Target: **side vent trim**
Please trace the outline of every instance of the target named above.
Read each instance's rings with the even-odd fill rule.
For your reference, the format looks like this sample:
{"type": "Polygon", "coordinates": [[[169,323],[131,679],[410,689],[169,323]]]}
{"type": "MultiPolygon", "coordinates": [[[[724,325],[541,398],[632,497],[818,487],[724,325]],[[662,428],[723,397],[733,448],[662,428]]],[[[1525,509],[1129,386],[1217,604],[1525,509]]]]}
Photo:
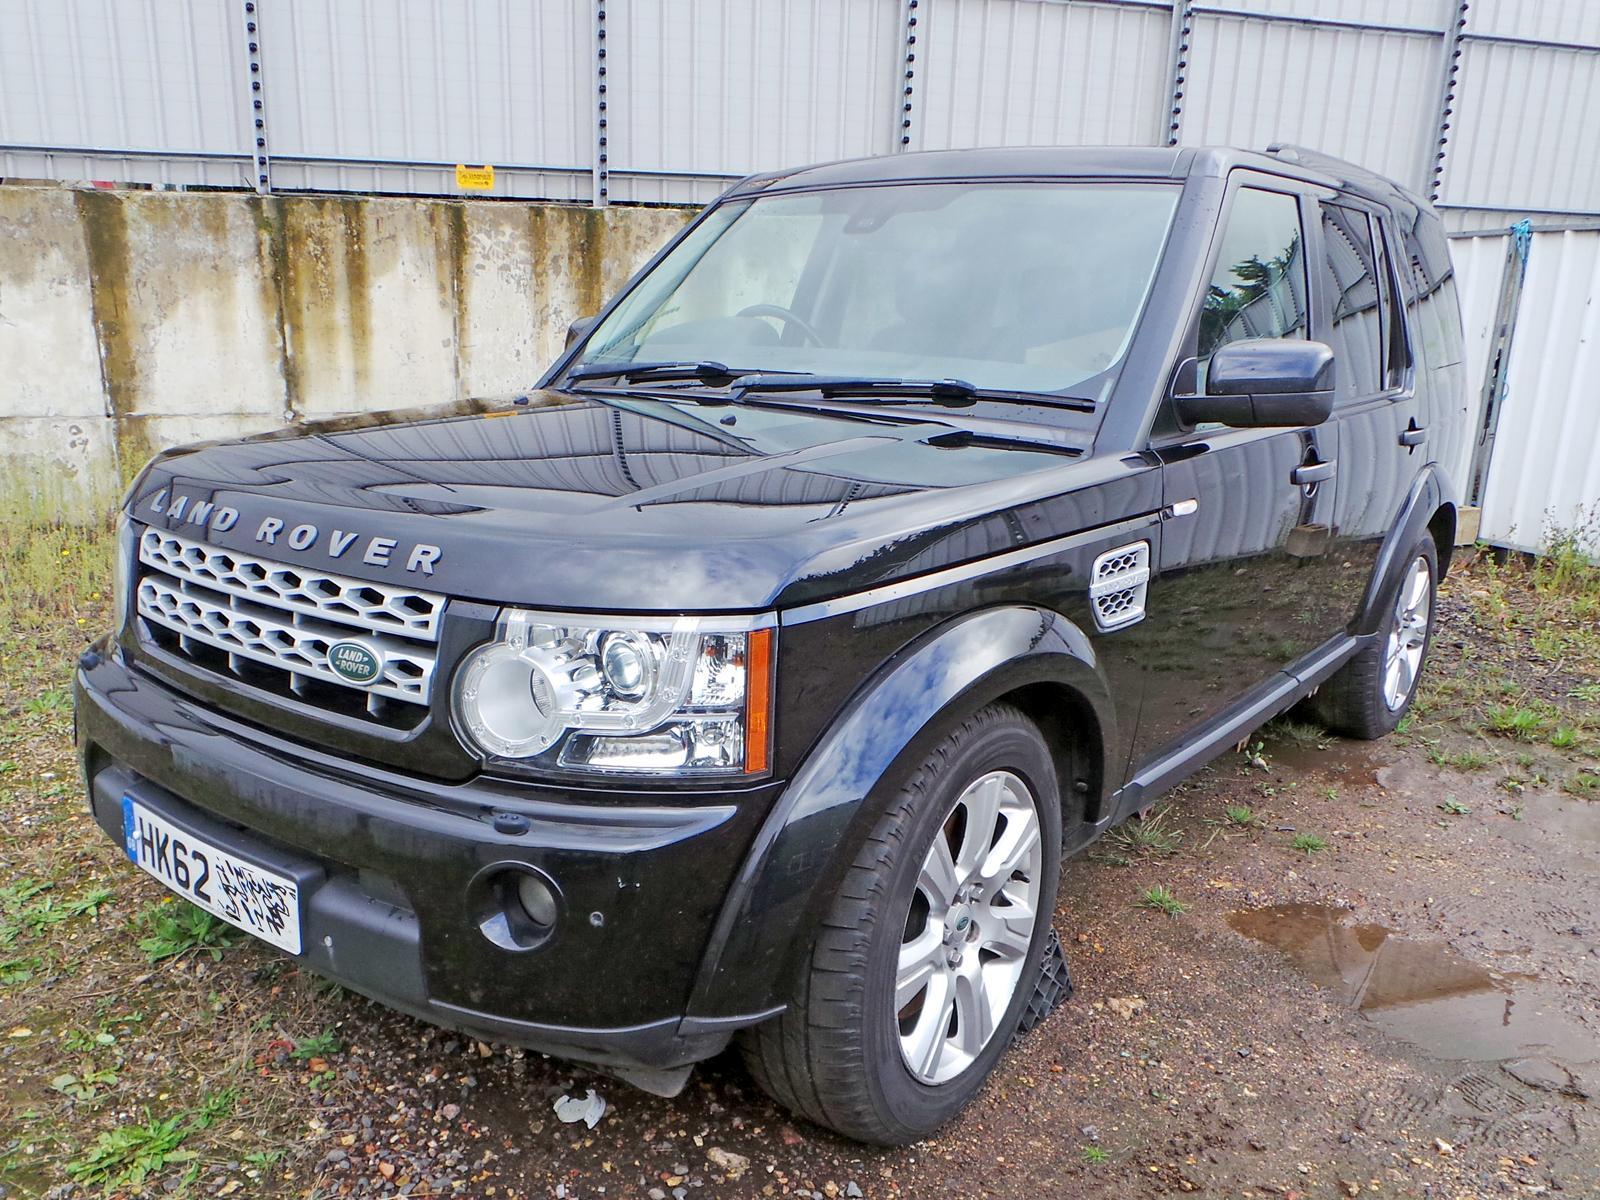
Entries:
{"type": "Polygon", "coordinates": [[[1097,626],[1102,631],[1109,631],[1133,624],[1144,618],[1150,569],[1150,542],[1142,540],[1106,551],[1096,558],[1092,567],[1089,594],[1097,626]]]}

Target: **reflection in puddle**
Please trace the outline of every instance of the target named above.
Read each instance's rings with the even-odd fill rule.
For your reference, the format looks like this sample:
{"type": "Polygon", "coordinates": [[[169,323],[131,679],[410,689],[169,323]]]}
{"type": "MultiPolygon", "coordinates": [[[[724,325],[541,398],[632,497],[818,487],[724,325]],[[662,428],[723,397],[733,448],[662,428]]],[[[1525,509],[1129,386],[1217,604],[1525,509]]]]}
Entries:
{"type": "Polygon", "coordinates": [[[1497,975],[1437,944],[1403,938],[1379,924],[1350,924],[1348,910],[1316,905],[1294,904],[1232,912],[1227,919],[1235,931],[1284,951],[1317,984],[1340,991],[1349,1004],[1388,1033],[1443,1058],[1486,1061],[1515,1057],[1535,1051],[1576,1062],[1600,1061],[1600,1033],[1559,1012],[1556,994],[1497,975]]]}

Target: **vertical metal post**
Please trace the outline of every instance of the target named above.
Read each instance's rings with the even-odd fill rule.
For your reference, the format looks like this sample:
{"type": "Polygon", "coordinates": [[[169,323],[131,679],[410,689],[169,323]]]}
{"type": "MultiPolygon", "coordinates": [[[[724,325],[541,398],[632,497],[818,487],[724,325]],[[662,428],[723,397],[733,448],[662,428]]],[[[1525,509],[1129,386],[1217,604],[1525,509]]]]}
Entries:
{"type": "Polygon", "coordinates": [[[920,0],[902,0],[902,76],[892,144],[894,151],[910,150],[912,142],[915,94],[917,49],[921,10],[920,0]]]}
{"type": "Polygon", "coordinates": [[[608,104],[608,79],[606,9],[605,0],[594,0],[593,37],[594,101],[594,148],[592,178],[592,205],[597,208],[606,206],[609,201],[608,104]]]}
{"type": "Polygon", "coordinates": [[[271,190],[271,173],[267,134],[259,0],[243,0],[244,41],[248,104],[247,117],[249,124],[248,137],[251,148],[252,166],[251,173],[255,190],[261,194],[269,194],[271,190]]]}
{"type": "Polygon", "coordinates": [[[1474,508],[1481,507],[1507,387],[1511,352],[1532,238],[1531,221],[1524,220],[1510,226],[1510,235],[1481,393],[1481,418],[1471,461],[1467,503],[1474,508]]]}
{"type": "Polygon", "coordinates": [[[1439,198],[1457,92],[1460,61],[1462,54],[1462,38],[1465,31],[1470,0],[1456,0],[1453,20],[1443,32],[1439,87],[1432,141],[1426,148],[1419,191],[1435,203],[1439,198]]]}
{"type": "Polygon", "coordinates": [[[1178,145],[1180,139],[1191,47],[1194,12],[1192,0],[1173,0],[1172,7],[1169,52],[1167,123],[1164,133],[1165,143],[1169,147],[1178,145]]]}

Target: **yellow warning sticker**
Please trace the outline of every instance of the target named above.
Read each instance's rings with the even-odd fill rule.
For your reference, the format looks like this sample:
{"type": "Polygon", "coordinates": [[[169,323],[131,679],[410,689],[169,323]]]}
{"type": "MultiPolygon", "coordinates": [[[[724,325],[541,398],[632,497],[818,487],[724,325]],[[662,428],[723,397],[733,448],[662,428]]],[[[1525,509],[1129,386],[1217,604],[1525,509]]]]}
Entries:
{"type": "Polygon", "coordinates": [[[485,165],[481,167],[470,167],[464,164],[458,164],[455,169],[456,186],[464,190],[492,190],[494,186],[494,169],[492,165],[485,165]]]}

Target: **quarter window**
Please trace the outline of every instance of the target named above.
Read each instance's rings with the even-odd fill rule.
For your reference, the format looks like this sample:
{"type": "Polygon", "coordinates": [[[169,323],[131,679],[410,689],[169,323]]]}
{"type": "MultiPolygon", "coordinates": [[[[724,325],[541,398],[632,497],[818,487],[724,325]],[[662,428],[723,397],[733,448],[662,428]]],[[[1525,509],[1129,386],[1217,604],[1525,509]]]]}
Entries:
{"type": "Polygon", "coordinates": [[[1327,340],[1334,352],[1337,387],[1341,397],[1369,396],[1383,390],[1383,340],[1378,278],[1371,225],[1366,212],[1340,205],[1325,203],[1321,206],[1326,254],[1326,271],[1331,299],[1330,325],[1327,340]]]}
{"type": "Polygon", "coordinates": [[[1303,338],[1307,336],[1306,278],[1298,200],[1292,195],[1242,187],[1236,192],[1228,216],[1217,263],[1207,289],[1201,316],[1196,356],[1199,364],[1198,390],[1203,391],[1206,368],[1214,351],[1230,342],[1250,338],[1303,338]]]}

